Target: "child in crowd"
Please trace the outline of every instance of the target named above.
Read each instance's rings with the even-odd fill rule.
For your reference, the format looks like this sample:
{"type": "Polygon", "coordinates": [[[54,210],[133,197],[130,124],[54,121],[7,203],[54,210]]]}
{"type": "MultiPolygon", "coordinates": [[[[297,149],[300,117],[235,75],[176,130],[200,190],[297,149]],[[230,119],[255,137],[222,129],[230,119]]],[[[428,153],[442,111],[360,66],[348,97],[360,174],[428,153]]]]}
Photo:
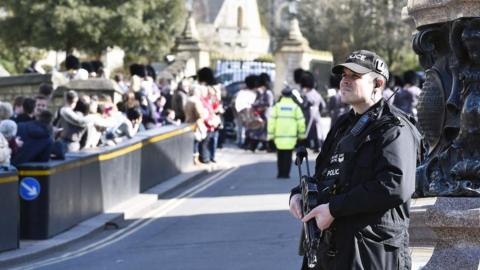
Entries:
{"type": "Polygon", "coordinates": [[[175,125],[177,126],[181,124],[181,122],[179,119],[175,119],[176,117],[175,111],[171,109],[167,109],[166,111],[166,115],[163,122],[161,123],[164,125],[175,125]]]}
{"type": "Polygon", "coordinates": [[[165,118],[166,113],[165,108],[166,102],[166,98],[163,96],[161,96],[157,98],[154,104],[155,106],[155,119],[156,119],[158,123],[162,123],[164,118],[165,118]]]}

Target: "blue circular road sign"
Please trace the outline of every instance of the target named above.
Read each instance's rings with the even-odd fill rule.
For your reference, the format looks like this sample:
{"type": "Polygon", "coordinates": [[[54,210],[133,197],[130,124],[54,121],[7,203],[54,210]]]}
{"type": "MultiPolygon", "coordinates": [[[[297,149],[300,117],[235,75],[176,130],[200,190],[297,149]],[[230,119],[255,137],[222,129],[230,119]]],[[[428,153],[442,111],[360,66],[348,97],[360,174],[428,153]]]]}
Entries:
{"type": "Polygon", "coordinates": [[[30,177],[26,177],[21,180],[19,192],[22,199],[29,201],[36,199],[39,196],[40,192],[40,185],[38,181],[34,178],[30,177]]]}

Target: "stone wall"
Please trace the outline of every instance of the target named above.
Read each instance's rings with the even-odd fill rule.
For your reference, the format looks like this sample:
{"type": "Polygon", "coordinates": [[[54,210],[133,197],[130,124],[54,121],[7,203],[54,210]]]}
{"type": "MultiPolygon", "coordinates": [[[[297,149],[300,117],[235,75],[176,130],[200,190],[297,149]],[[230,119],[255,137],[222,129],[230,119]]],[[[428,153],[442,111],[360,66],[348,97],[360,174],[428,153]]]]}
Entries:
{"type": "Polygon", "coordinates": [[[122,91],[118,87],[113,81],[106,79],[73,80],[56,87],[55,80],[51,74],[28,74],[26,75],[4,77],[0,77],[0,101],[6,101],[13,104],[14,98],[18,96],[34,97],[38,95],[39,86],[44,83],[50,84],[54,86],[54,91],[52,95],[52,99],[49,110],[54,111],[63,104],[63,92],[70,90],[75,90],[80,95],[84,94],[92,96],[93,95],[106,95],[111,97],[115,104],[121,100],[122,91]]]}
{"type": "Polygon", "coordinates": [[[29,74],[25,75],[4,77],[0,77],[0,101],[6,101],[12,103],[15,97],[20,95],[33,97],[37,95],[39,86],[43,83],[52,84],[52,75],[48,74],[47,75],[39,74],[29,74]]]}
{"type": "Polygon", "coordinates": [[[80,95],[98,96],[105,95],[110,97],[115,104],[121,101],[123,92],[119,88],[112,80],[104,79],[90,79],[88,80],[73,80],[67,83],[56,88],[53,94],[52,99],[52,107],[57,108],[63,104],[63,100],[64,92],[70,90],[74,90],[80,95]]]}

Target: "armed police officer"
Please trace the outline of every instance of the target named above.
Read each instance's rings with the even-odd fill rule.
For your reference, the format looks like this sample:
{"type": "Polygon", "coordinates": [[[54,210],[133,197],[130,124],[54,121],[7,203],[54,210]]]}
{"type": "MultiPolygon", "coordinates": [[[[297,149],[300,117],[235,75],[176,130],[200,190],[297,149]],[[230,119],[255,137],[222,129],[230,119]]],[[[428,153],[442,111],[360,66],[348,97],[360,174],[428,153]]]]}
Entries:
{"type": "MultiPolygon", "coordinates": [[[[364,50],[352,52],[344,63],[333,67],[332,72],[342,76],[340,87],[341,101],[352,106],[350,112],[340,116],[329,132],[321,152],[317,158],[314,179],[320,188],[320,192],[328,192],[327,199],[302,217],[300,187],[292,189],[290,200],[290,212],[297,218],[305,222],[314,218],[317,226],[322,233],[317,251],[318,262],[314,269],[366,269],[370,270],[411,269],[411,261],[408,246],[409,203],[415,187],[416,162],[420,143],[420,135],[410,119],[398,109],[388,104],[381,96],[389,77],[387,64],[375,53],[364,50]],[[324,183],[332,183],[326,189],[324,183]]],[[[305,257],[302,269],[309,269],[305,257]]]]}

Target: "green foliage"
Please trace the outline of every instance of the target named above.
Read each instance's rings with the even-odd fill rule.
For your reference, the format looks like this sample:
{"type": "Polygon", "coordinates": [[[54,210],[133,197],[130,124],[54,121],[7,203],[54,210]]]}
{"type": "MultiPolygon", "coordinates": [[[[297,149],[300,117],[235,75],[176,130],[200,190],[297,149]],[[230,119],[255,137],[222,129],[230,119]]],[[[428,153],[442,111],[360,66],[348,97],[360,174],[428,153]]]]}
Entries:
{"type": "Polygon", "coordinates": [[[19,46],[8,47],[5,43],[0,40],[0,63],[6,70],[12,74],[22,73],[25,68],[30,65],[32,59],[38,59],[42,58],[46,56],[46,51],[30,47],[17,47],[19,46]]]}
{"type": "Polygon", "coordinates": [[[6,10],[6,16],[0,19],[0,38],[7,48],[32,46],[36,48],[62,50],[71,52],[75,49],[99,56],[107,47],[116,45],[124,49],[128,55],[143,56],[149,59],[155,58],[157,59],[171,47],[175,36],[181,29],[185,17],[184,2],[180,0],[43,0],[1,0],[0,9],[6,10]]]}
{"type": "Polygon", "coordinates": [[[406,4],[406,0],[367,0],[363,1],[353,0],[339,0],[335,1],[325,0],[301,0],[300,5],[299,19],[303,33],[309,41],[312,48],[331,51],[336,62],[342,61],[352,51],[360,49],[368,49],[376,52],[385,59],[393,71],[400,72],[418,65],[411,59],[417,59],[411,47],[412,28],[401,20],[401,10],[406,4]]]}
{"type": "Polygon", "coordinates": [[[184,1],[180,0],[166,0],[146,1],[138,0],[136,1],[127,1],[118,7],[117,14],[112,21],[117,31],[112,31],[113,38],[118,41],[118,45],[126,50],[127,53],[134,57],[144,56],[150,59],[158,59],[170,49],[173,43],[175,37],[182,29],[185,19],[184,1]]]}

